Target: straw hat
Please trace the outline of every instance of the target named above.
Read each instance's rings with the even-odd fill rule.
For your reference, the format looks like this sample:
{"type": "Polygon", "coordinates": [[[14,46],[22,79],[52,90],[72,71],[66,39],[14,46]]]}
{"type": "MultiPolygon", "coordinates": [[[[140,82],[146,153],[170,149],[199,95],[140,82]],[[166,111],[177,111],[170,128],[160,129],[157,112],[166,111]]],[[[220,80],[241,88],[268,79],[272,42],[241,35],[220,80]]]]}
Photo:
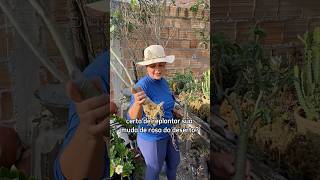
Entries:
{"type": "Polygon", "coordinates": [[[165,62],[169,63],[173,63],[175,58],[175,56],[173,55],[166,56],[164,50],[164,48],[160,45],[152,45],[148,47],[144,50],[144,60],[140,62],[136,63],[139,65],[143,65],[144,66],[156,63],[165,62]]]}
{"type": "Polygon", "coordinates": [[[86,6],[96,10],[99,11],[104,12],[108,12],[108,4],[107,0],[101,0],[91,3],[87,4],[86,6]]]}

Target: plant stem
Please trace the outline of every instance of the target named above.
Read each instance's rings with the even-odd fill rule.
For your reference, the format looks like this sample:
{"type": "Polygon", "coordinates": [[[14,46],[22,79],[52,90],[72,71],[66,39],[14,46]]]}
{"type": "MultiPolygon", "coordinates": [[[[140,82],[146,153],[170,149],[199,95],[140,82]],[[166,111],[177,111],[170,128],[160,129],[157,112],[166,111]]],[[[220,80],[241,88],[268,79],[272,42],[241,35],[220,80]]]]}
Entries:
{"type": "Polygon", "coordinates": [[[125,71],[127,75],[131,85],[132,85],[133,87],[134,83],[127,69],[123,64],[120,59],[117,55],[113,50],[114,49],[110,48],[110,51],[115,58],[118,62],[123,68],[125,71]]]}
{"type": "Polygon", "coordinates": [[[246,168],[246,158],[248,139],[248,135],[249,131],[246,129],[241,129],[240,135],[239,138],[239,143],[236,152],[235,168],[236,172],[232,179],[233,180],[244,180],[245,176],[246,168]]]}
{"type": "Polygon", "coordinates": [[[88,27],[88,23],[86,18],[83,6],[83,2],[80,0],[75,0],[75,1],[78,6],[82,19],[83,25],[85,32],[85,37],[88,43],[90,53],[92,54],[90,55],[94,55],[95,54],[94,49],[92,45],[91,35],[88,27]]]}
{"type": "Polygon", "coordinates": [[[113,63],[114,62],[110,62],[111,67],[112,67],[116,74],[124,84],[128,87],[130,87],[130,84],[129,84],[123,79],[121,75],[118,71],[118,69],[116,69],[113,63]]]}

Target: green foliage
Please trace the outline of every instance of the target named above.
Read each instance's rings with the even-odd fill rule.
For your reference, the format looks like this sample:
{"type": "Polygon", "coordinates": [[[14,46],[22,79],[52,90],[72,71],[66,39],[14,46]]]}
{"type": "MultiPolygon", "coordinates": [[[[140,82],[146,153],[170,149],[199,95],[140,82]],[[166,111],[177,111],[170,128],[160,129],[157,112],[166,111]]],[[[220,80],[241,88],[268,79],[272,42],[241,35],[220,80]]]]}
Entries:
{"type": "Polygon", "coordinates": [[[237,96],[230,96],[230,99],[238,103],[240,98],[243,101],[253,103],[248,110],[244,113],[242,109],[237,112],[247,115],[241,120],[251,119],[252,121],[260,116],[266,123],[271,123],[271,107],[267,106],[270,100],[290,79],[290,65],[281,57],[270,57],[266,55],[262,45],[261,44],[262,39],[267,35],[262,29],[257,26],[255,26],[249,33],[248,43],[239,45],[238,44],[234,44],[229,41],[221,34],[217,34],[213,36],[214,53],[214,59],[217,59],[214,63],[214,75],[215,85],[217,89],[217,99],[221,101],[223,96],[229,96],[232,92],[237,96]]]}
{"type": "Polygon", "coordinates": [[[109,148],[110,168],[110,176],[112,177],[116,171],[116,167],[118,166],[122,166],[123,168],[121,174],[122,177],[126,177],[131,175],[134,168],[134,164],[133,160],[135,156],[135,153],[124,145],[122,139],[118,137],[115,131],[116,130],[111,130],[112,139],[111,140],[111,147],[109,148]]]}
{"type": "Polygon", "coordinates": [[[304,64],[301,66],[296,65],[294,68],[295,86],[299,102],[306,114],[306,118],[312,120],[320,120],[320,28],[318,27],[311,33],[307,32],[304,36],[298,38],[304,43],[304,47],[305,52],[304,57],[304,64]]]}
{"type": "MultiPolygon", "coordinates": [[[[209,34],[207,33],[208,31],[207,22],[209,22],[209,18],[210,17],[206,16],[206,13],[200,12],[201,14],[201,18],[199,21],[201,20],[204,25],[204,27],[199,30],[196,30],[197,38],[200,42],[199,46],[200,45],[206,49],[210,43],[209,34]]],[[[210,9],[209,2],[208,0],[198,0],[190,7],[190,11],[194,12],[192,13],[196,13],[198,12],[200,8],[204,10],[208,10],[210,9]]]]}
{"type": "Polygon", "coordinates": [[[240,67],[241,62],[240,60],[238,51],[239,47],[238,45],[234,44],[229,40],[226,37],[223,33],[216,33],[211,36],[212,42],[212,51],[211,64],[213,64],[214,77],[213,81],[215,94],[214,93],[216,103],[220,104],[223,100],[223,93],[227,88],[231,88],[236,84],[237,78],[240,74],[240,67]]]}
{"type": "Polygon", "coordinates": [[[116,122],[117,122],[123,126],[125,128],[129,128],[127,129],[132,128],[135,126],[133,124],[127,123],[125,119],[120,117],[116,115],[112,115],[111,118],[112,119],[116,122]]]}
{"type": "Polygon", "coordinates": [[[8,169],[4,167],[0,167],[0,179],[4,180],[8,179],[9,180],[9,179],[26,180],[35,180],[35,178],[26,176],[25,174],[20,171],[14,166],[12,166],[11,169],[8,169]]]}
{"type": "Polygon", "coordinates": [[[209,7],[209,5],[207,1],[205,0],[198,0],[190,7],[190,11],[194,12],[194,13],[198,11],[199,9],[199,7],[203,7],[204,9],[208,9],[209,7]]]}
{"type": "MultiPolygon", "coordinates": [[[[191,69],[190,68],[183,72],[178,72],[169,80],[169,84],[175,94],[179,94],[182,92],[190,93],[193,94],[196,92],[201,92],[201,82],[196,78],[194,76],[191,69]]],[[[191,97],[191,99],[194,99],[194,97],[191,97]]]]}
{"type": "Polygon", "coordinates": [[[209,99],[210,95],[210,69],[209,69],[203,73],[203,82],[201,82],[202,93],[204,94],[207,99],[209,99]]]}

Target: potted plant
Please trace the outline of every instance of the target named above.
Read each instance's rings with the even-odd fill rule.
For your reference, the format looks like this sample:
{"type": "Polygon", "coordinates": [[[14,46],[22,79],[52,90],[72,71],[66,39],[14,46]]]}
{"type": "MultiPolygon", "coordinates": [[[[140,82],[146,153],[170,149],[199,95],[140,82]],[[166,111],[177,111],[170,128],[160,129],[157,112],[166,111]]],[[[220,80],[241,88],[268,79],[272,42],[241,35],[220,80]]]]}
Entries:
{"type": "Polygon", "coordinates": [[[300,106],[296,109],[294,114],[297,126],[297,131],[303,134],[309,131],[316,134],[320,135],[320,28],[318,27],[311,33],[307,32],[304,36],[298,38],[303,42],[305,51],[304,58],[304,64],[300,66],[296,64],[294,68],[294,73],[295,81],[294,83],[298,99],[300,106]]]}
{"type": "Polygon", "coordinates": [[[142,170],[142,162],[140,159],[138,151],[134,149],[131,149],[125,146],[122,139],[121,138],[117,136],[117,134],[115,130],[111,130],[111,145],[109,150],[110,166],[110,177],[113,179],[126,179],[130,180],[135,179],[135,176],[140,175],[142,170]]]}
{"type": "Polygon", "coordinates": [[[218,49],[214,52],[217,60],[214,66],[214,83],[218,95],[223,97],[217,97],[220,102],[224,97],[229,105],[230,105],[235,115],[235,119],[239,129],[237,149],[235,151],[235,174],[232,179],[235,180],[245,180],[245,171],[249,137],[256,122],[259,119],[268,122],[272,121],[269,114],[270,110],[267,106],[268,103],[287,81],[287,71],[281,71],[279,62],[265,55],[265,51],[261,43],[266,34],[259,26],[255,26],[250,33],[248,43],[242,45],[232,44],[227,41],[222,37],[216,38],[213,45],[218,49]],[[232,83],[224,80],[230,79],[232,83]]]}

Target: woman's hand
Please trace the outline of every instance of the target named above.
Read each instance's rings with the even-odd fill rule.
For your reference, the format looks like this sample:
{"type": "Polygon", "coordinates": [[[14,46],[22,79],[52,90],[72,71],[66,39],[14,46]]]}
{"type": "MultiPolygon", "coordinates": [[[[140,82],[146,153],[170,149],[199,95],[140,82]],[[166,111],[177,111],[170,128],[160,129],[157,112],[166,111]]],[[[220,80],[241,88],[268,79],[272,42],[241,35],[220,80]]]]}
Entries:
{"type": "MultiPolygon", "coordinates": [[[[66,87],[68,95],[75,104],[77,113],[79,117],[80,122],[72,138],[61,154],[60,163],[62,172],[66,179],[101,179],[100,175],[102,175],[106,165],[103,157],[106,151],[104,136],[109,136],[109,115],[116,112],[116,108],[114,103],[110,103],[109,96],[105,94],[87,99],[82,98],[81,92],[76,85],[72,81],[68,82],[66,87]]],[[[97,80],[93,82],[102,93],[101,82],[97,80]]]]}
{"type": "MultiPolygon", "coordinates": [[[[109,121],[106,117],[111,113],[115,113],[117,110],[114,103],[109,101],[109,96],[105,94],[87,99],[83,99],[80,91],[76,85],[70,81],[67,85],[67,92],[70,98],[74,101],[78,115],[80,119],[80,123],[78,128],[78,132],[80,132],[86,137],[90,138],[102,137],[106,133],[109,126],[109,121]]],[[[100,82],[96,80],[97,81],[93,81],[97,88],[102,92],[102,90],[100,82]]]]}
{"type": "Polygon", "coordinates": [[[146,99],[146,95],[144,91],[139,87],[136,89],[132,88],[131,90],[134,96],[134,104],[141,106],[142,106],[146,99]]]}

